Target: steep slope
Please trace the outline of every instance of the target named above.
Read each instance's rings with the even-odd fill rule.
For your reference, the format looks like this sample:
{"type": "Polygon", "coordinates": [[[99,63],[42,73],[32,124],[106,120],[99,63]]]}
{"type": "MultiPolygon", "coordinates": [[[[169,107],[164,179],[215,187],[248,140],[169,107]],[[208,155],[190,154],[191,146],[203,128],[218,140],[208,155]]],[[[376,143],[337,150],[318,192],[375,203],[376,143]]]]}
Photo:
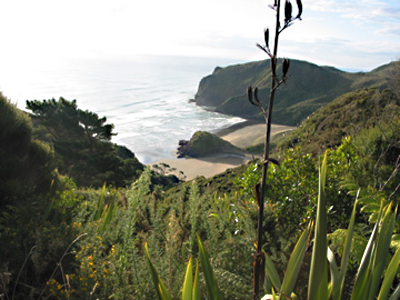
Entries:
{"type": "MultiPolygon", "coordinates": [[[[289,75],[289,80],[277,90],[274,108],[274,123],[294,126],[299,124],[302,120],[321,107],[343,94],[358,89],[373,87],[383,89],[389,86],[390,73],[394,63],[383,66],[367,73],[347,73],[331,67],[322,67],[303,61],[291,60],[289,75]]],[[[219,112],[254,120],[261,120],[260,111],[248,102],[246,92],[248,86],[259,87],[260,99],[267,99],[270,85],[269,60],[265,60],[221,68],[217,67],[212,74],[201,80],[195,100],[198,105],[207,107],[219,112]]],[[[278,75],[281,68],[281,59],[278,63],[278,75]]]]}
{"type": "MultiPolygon", "coordinates": [[[[293,130],[281,144],[279,148],[285,148],[296,145],[301,145],[304,151],[313,153],[317,153],[324,149],[334,147],[340,144],[343,137],[349,135],[353,137],[357,136],[364,130],[378,126],[384,128],[383,124],[391,124],[390,127],[400,126],[400,99],[393,93],[389,90],[380,91],[376,88],[370,88],[356,91],[344,94],[325,106],[315,112],[302,123],[297,129],[293,130]]],[[[400,134],[400,127],[398,130],[400,134]]]]}

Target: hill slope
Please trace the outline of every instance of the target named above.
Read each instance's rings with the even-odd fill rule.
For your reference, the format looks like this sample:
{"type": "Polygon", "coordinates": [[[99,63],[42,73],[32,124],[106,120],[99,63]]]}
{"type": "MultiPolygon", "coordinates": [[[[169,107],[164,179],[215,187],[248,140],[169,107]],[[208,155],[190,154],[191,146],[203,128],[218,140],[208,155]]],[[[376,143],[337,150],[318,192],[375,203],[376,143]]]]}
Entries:
{"type": "MultiPolygon", "coordinates": [[[[303,61],[291,60],[289,75],[289,80],[277,90],[274,108],[274,123],[295,126],[312,113],[324,105],[345,93],[359,89],[373,87],[377,87],[381,90],[388,87],[394,63],[388,64],[366,73],[347,73],[331,67],[323,67],[303,61]]],[[[221,68],[217,67],[212,74],[202,79],[195,97],[195,101],[198,105],[208,107],[219,112],[254,120],[261,120],[260,111],[248,103],[246,92],[248,86],[258,87],[261,99],[267,99],[270,85],[269,60],[265,60],[221,68]]],[[[278,74],[281,74],[281,59],[278,63],[278,74]]]]}
{"type": "MultiPolygon", "coordinates": [[[[338,146],[344,136],[348,136],[357,137],[364,130],[374,127],[379,127],[384,131],[384,124],[390,124],[390,127],[398,127],[400,124],[400,99],[393,93],[389,90],[380,91],[376,88],[370,88],[356,91],[344,94],[312,114],[296,129],[291,132],[280,145],[280,148],[286,148],[299,144],[305,152],[317,153],[324,149],[338,146]]],[[[400,132],[400,128],[394,131],[400,132]]]]}

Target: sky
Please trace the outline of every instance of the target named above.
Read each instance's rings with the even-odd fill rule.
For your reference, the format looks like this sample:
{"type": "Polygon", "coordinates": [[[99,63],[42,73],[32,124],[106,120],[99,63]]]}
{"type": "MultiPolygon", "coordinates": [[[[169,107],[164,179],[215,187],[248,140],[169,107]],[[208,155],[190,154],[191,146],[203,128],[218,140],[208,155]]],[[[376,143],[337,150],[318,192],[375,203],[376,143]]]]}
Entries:
{"type": "MultiPolygon", "coordinates": [[[[274,0],[106,0],[0,0],[0,35],[1,39],[0,56],[0,63],[10,65],[23,62],[33,62],[38,63],[69,58],[128,58],[143,54],[201,56],[229,59],[233,62],[242,62],[268,58],[255,44],[264,42],[263,33],[266,27],[273,31],[275,13],[269,6],[274,0]]],[[[302,21],[297,21],[280,35],[278,56],[304,60],[321,65],[327,65],[347,70],[360,70],[367,71],[391,61],[400,59],[400,0],[303,0],[303,10],[302,21]]],[[[297,14],[296,1],[292,0],[295,14],[297,14]]]]}

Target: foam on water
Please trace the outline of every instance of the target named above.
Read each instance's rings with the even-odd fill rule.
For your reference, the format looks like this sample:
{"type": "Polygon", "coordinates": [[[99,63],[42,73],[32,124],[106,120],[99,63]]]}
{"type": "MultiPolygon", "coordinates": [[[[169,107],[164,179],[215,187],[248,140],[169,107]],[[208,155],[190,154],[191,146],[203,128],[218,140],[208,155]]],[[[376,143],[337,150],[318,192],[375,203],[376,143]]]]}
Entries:
{"type": "Polygon", "coordinates": [[[171,158],[175,156],[175,152],[181,139],[189,139],[194,132],[198,130],[212,131],[241,121],[241,119],[207,111],[187,101],[194,97],[199,81],[213,70],[219,64],[224,64],[221,60],[171,57],[142,57],[135,60],[72,60],[54,63],[46,66],[37,66],[15,65],[12,70],[0,70],[0,91],[13,102],[18,104],[19,108],[24,108],[26,100],[39,100],[63,97],[68,100],[76,99],[79,108],[93,111],[98,113],[100,117],[106,116],[109,123],[113,123],[118,134],[112,141],[126,146],[134,152],[141,162],[150,163],[163,158],[171,158]]]}

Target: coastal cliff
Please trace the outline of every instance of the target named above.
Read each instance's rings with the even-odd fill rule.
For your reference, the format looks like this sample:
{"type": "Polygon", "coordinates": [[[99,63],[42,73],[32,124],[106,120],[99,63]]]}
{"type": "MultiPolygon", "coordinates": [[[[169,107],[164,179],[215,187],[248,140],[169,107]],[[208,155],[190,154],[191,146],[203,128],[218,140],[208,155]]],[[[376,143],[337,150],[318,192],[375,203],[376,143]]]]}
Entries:
{"type": "MultiPolygon", "coordinates": [[[[289,80],[277,90],[274,108],[274,123],[293,126],[297,126],[303,120],[319,108],[345,93],[358,89],[376,87],[382,90],[388,87],[393,63],[382,66],[369,72],[348,73],[331,67],[319,66],[305,61],[291,60],[289,80]]],[[[259,61],[225,67],[216,67],[212,74],[203,78],[200,83],[194,100],[196,104],[221,113],[237,116],[251,120],[261,121],[262,117],[259,111],[247,101],[247,86],[258,87],[260,99],[266,99],[269,93],[271,77],[269,67],[269,60],[259,61]]],[[[281,74],[281,60],[278,60],[278,74],[281,74]]]]}

